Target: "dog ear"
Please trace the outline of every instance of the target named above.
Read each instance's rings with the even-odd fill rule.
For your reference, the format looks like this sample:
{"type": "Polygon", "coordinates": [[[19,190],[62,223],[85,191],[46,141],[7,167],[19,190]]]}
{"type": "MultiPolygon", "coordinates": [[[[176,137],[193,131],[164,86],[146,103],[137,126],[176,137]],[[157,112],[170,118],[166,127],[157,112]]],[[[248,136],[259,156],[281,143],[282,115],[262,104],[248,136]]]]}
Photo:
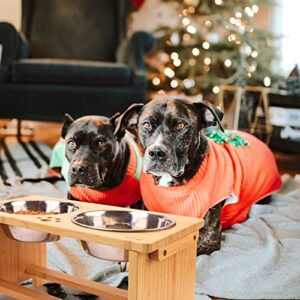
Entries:
{"type": "Polygon", "coordinates": [[[64,119],[61,132],[61,137],[64,138],[65,138],[66,135],[68,131],[69,127],[74,121],[74,120],[70,115],[66,113],[64,117],[64,119]]]}
{"type": "Polygon", "coordinates": [[[130,132],[136,136],[137,134],[137,126],[139,113],[142,108],[145,105],[142,103],[134,103],[125,110],[121,115],[117,116],[115,115],[110,119],[115,128],[114,133],[120,140],[124,135],[126,130],[130,131],[130,132]]]}
{"type": "Polygon", "coordinates": [[[219,125],[220,129],[224,132],[224,129],[221,123],[224,113],[217,107],[211,104],[210,102],[204,100],[200,102],[196,102],[193,104],[200,113],[201,117],[201,122],[203,123],[203,127],[207,127],[219,125]]]}

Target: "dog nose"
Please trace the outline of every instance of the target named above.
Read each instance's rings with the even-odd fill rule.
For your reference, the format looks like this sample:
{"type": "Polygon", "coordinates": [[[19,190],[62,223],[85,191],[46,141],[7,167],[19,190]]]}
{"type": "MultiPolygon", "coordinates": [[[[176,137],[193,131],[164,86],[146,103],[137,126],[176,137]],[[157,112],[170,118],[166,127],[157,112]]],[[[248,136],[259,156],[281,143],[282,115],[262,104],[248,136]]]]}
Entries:
{"type": "Polygon", "coordinates": [[[149,149],[149,155],[152,160],[158,159],[156,160],[162,160],[166,158],[167,152],[164,148],[160,147],[153,147],[153,149],[152,147],[150,151],[149,149]]]}
{"type": "Polygon", "coordinates": [[[73,165],[71,168],[71,170],[72,174],[77,175],[77,174],[82,175],[85,173],[85,167],[81,165],[73,165]]]}

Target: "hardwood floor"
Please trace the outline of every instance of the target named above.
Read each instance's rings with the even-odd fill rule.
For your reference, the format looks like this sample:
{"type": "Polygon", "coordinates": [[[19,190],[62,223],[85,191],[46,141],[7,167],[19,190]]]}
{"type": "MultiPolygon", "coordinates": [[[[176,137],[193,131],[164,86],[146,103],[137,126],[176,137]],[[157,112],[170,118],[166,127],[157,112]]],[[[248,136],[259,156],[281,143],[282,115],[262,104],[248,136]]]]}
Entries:
{"type": "MultiPolygon", "coordinates": [[[[57,142],[60,136],[61,123],[48,122],[43,122],[23,121],[22,124],[23,128],[29,127],[33,129],[33,138],[36,140],[43,141],[51,147],[57,142]]],[[[276,152],[275,157],[277,161],[280,173],[283,174],[287,173],[291,175],[300,174],[300,154],[291,154],[276,152]]],[[[10,128],[16,128],[16,120],[9,121],[11,120],[0,119],[0,128],[6,125],[10,128]]]]}

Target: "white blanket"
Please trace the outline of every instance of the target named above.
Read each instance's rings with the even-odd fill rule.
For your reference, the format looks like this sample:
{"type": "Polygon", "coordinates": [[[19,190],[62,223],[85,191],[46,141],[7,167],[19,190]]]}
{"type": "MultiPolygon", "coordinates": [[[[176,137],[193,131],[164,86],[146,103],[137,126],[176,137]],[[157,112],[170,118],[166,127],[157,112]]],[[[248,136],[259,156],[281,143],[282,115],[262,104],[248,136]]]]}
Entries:
{"type": "Polygon", "coordinates": [[[251,210],[249,219],[242,224],[238,224],[223,232],[222,249],[210,255],[204,255],[197,258],[197,272],[196,299],[210,299],[206,295],[222,298],[233,299],[300,299],[300,175],[293,179],[286,177],[282,190],[272,197],[272,202],[268,205],[254,205],[251,210]]]}

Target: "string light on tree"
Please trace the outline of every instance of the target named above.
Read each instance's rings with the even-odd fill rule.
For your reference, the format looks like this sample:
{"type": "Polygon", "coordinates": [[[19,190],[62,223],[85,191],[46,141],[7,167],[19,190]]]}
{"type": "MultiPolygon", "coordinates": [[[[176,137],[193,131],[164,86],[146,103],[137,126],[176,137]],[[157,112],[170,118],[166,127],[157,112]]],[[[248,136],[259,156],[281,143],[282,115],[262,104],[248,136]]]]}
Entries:
{"type": "Polygon", "coordinates": [[[232,61],[230,59],[226,59],[224,62],[224,65],[228,68],[232,65],[232,61]]]}
{"type": "Polygon", "coordinates": [[[210,48],[210,44],[206,41],[202,43],[202,47],[207,50],[210,48]]]}
{"type": "Polygon", "coordinates": [[[264,84],[267,88],[268,87],[271,85],[271,78],[268,76],[267,75],[264,79],[264,84]]]}
{"type": "Polygon", "coordinates": [[[153,85],[158,86],[159,85],[161,81],[160,78],[156,77],[154,77],[152,81],[153,85]]]}
{"type": "Polygon", "coordinates": [[[195,83],[196,82],[192,79],[184,79],[183,82],[183,86],[184,84],[185,88],[190,89],[193,87],[194,87],[195,83]]]}
{"type": "Polygon", "coordinates": [[[205,65],[204,64],[203,69],[206,73],[210,71],[210,66],[209,65],[205,65]]]}
{"type": "Polygon", "coordinates": [[[158,54],[159,60],[163,62],[164,63],[168,63],[169,61],[169,55],[166,53],[162,52],[158,54]]]}
{"type": "Polygon", "coordinates": [[[251,26],[248,26],[247,29],[251,34],[254,30],[255,29],[251,26]]]}
{"type": "Polygon", "coordinates": [[[252,51],[251,56],[251,57],[256,58],[258,55],[258,53],[256,50],[252,51]]]}
{"type": "Polygon", "coordinates": [[[211,64],[211,59],[209,57],[205,57],[204,60],[204,64],[209,65],[211,64]]]}
{"type": "Polygon", "coordinates": [[[173,61],[173,65],[176,67],[179,67],[181,64],[181,60],[180,59],[176,59],[173,61]]]}
{"type": "Polygon", "coordinates": [[[253,5],[252,6],[252,10],[254,13],[258,13],[259,9],[259,6],[255,4],[253,5]]]}
{"type": "Polygon", "coordinates": [[[212,22],[210,20],[206,20],[204,24],[205,24],[205,26],[209,28],[210,27],[212,26],[212,22]]]}
{"type": "Polygon", "coordinates": [[[254,15],[254,13],[251,8],[247,6],[248,7],[244,7],[246,8],[244,9],[246,14],[250,17],[253,17],[254,15]]]}
{"type": "Polygon", "coordinates": [[[192,50],[192,54],[195,56],[199,56],[200,54],[200,50],[197,48],[193,48],[192,50]]]}
{"type": "Polygon", "coordinates": [[[236,41],[237,37],[236,34],[233,33],[228,36],[228,40],[229,42],[233,42],[236,41]]]}
{"type": "Polygon", "coordinates": [[[190,34],[186,33],[184,34],[183,35],[183,41],[186,42],[190,41],[191,38],[190,34]]]}
{"type": "Polygon", "coordinates": [[[242,13],[240,12],[236,12],[235,15],[236,18],[242,18],[242,13]]]}
{"type": "Polygon", "coordinates": [[[208,33],[206,37],[207,41],[211,44],[215,44],[219,43],[220,39],[220,37],[217,33],[213,32],[209,32],[211,33],[208,33]]]}
{"type": "Polygon", "coordinates": [[[165,67],[164,73],[167,77],[172,78],[175,76],[175,73],[171,68],[167,67],[166,69],[165,67]]]}
{"type": "Polygon", "coordinates": [[[173,79],[170,83],[170,86],[173,88],[177,88],[179,84],[177,80],[173,79]]]}
{"type": "Polygon", "coordinates": [[[187,31],[191,34],[195,34],[197,32],[196,27],[192,25],[188,25],[187,27],[187,31]]]}
{"type": "Polygon", "coordinates": [[[214,94],[218,94],[220,92],[220,88],[218,86],[214,86],[212,90],[214,94]]]}
{"type": "Polygon", "coordinates": [[[223,4],[223,0],[215,0],[215,4],[220,6],[221,5],[223,4]]]}
{"type": "Polygon", "coordinates": [[[175,32],[170,36],[170,40],[171,42],[174,46],[178,46],[180,42],[180,37],[178,33],[179,32],[175,32]]]}
{"type": "Polygon", "coordinates": [[[189,65],[192,66],[196,65],[196,60],[194,58],[190,58],[192,59],[189,59],[189,65]]]}
{"type": "Polygon", "coordinates": [[[188,25],[190,24],[190,19],[186,17],[185,16],[182,20],[183,25],[187,26],[188,25]]]}
{"type": "Polygon", "coordinates": [[[256,63],[253,63],[247,67],[247,71],[251,73],[255,72],[257,67],[256,63]]]}
{"type": "Polygon", "coordinates": [[[178,53],[174,52],[171,53],[171,58],[174,60],[178,59],[179,57],[178,53]]]}
{"type": "Polygon", "coordinates": [[[232,16],[229,20],[230,23],[234,25],[236,24],[237,19],[233,17],[232,16]]]}
{"type": "Polygon", "coordinates": [[[240,53],[246,56],[248,56],[252,54],[252,48],[246,43],[244,44],[240,47],[240,53]]]}
{"type": "Polygon", "coordinates": [[[188,13],[193,14],[195,13],[195,7],[191,6],[189,6],[188,9],[188,13]]]}

